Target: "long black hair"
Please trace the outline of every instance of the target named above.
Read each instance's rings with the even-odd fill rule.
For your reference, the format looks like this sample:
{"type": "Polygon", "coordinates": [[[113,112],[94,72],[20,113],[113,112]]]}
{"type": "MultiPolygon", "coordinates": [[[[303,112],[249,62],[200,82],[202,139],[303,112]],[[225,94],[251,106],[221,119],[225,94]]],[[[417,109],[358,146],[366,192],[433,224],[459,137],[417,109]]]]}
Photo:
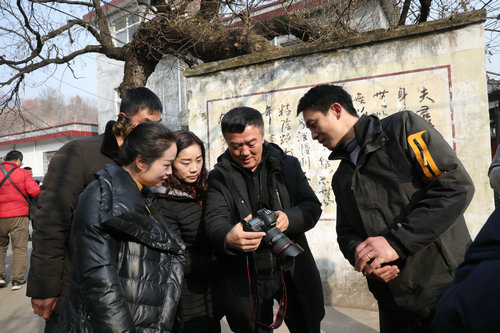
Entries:
{"type": "Polygon", "coordinates": [[[149,166],[156,160],[162,156],[165,151],[169,149],[176,140],[174,134],[163,124],[155,122],[145,122],[136,126],[125,139],[117,157],[116,162],[123,167],[129,165],[135,161],[136,157],[140,156],[145,163],[149,166]]]}
{"type": "Polygon", "coordinates": [[[194,196],[196,200],[204,202],[207,194],[208,188],[207,180],[208,172],[206,167],[205,150],[203,142],[192,132],[184,130],[180,130],[173,133],[176,139],[177,151],[177,155],[184,149],[196,143],[201,149],[203,163],[200,174],[194,184],[189,184],[181,181],[176,175],[175,167],[173,167],[173,174],[167,178],[165,185],[167,189],[167,193],[172,190],[179,190],[186,193],[192,194],[194,189],[194,196]]]}

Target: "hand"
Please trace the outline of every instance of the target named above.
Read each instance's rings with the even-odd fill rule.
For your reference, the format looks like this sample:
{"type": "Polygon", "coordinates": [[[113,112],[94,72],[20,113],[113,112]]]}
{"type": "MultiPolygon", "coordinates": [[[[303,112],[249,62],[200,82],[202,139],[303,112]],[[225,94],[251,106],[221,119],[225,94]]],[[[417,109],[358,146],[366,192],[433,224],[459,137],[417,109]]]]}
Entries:
{"type": "Polygon", "coordinates": [[[398,276],[399,270],[398,266],[394,265],[387,265],[377,268],[374,269],[369,266],[371,265],[366,265],[364,271],[363,269],[363,273],[367,278],[376,279],[380,280],[384,282],[388,282],[392,280],[398,276]]]}
{"type": "Polygon", "coordinates": [[[289,223],[288,217],[285,212],[279,211],[275,211],[276,215],[276,227],[282,231],[283,232],[288,229],[289,223]]]}
{"type": "Polygon", "coordinates": [[[384,263],[392,262],[400,257],[397,253],[383,236],[377,236],[375,237],[369,237],[363,242],[356,247],[355,252],[355,270],[361,273],[364,269],[366,264],[370,261],[370,266],[374,269],[380,267],[384,263]]]}
{"type": "Polygon", "coordinates": [[[45,320],[49,320],[52,313],[58,301],[58,297],[48,297],[50,298],[40,299],[32,298],[31,301],[32,307],[34,311],[34,313],[44,318],[45,320]]]}
{"type": "MultiPolygon", "coordinates": [[[[264,232],[247,232],[243,230],[243,224],[239,221],[227,234],[225,240],[227,246],[245,252],[255,251],[259,247],[262,237],[266,235],[264,232]]],[[[244,219],[248,221],[251,217],[251,214],[244,219]]]]}

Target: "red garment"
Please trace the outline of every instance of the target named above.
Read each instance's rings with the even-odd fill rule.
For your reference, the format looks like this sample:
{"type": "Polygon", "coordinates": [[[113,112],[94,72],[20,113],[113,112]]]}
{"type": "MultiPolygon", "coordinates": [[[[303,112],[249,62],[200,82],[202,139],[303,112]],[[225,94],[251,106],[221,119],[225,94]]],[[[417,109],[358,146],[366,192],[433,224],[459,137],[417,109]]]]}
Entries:
{"type": "MultiPolygon", "coordinates": [[[[7,218],[24,216],[28,216],[29,210],[29,204],[9,180],[6,180],[0,188],[0,218],[7,218]]],[[[21,168],[18,168],[9,176],[12,181],[24,195],[34,197],[38,196],[40,192],[40,186],[35,181],[29,171],[21,168]]],[[[13,162],[4,162],[0,164],[3,165],[8,173],[13,168],[18,166],[13,162]]],[[[5,176],[0,170],[0,182],[5,176]]]]}

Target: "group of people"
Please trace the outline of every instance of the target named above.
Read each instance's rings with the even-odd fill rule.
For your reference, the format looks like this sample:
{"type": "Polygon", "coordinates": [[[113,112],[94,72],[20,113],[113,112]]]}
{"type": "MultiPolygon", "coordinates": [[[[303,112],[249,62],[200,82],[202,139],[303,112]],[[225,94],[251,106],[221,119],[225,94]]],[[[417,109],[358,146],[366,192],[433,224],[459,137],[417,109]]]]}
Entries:
{"type": "MultiPolygon", "coordinates": [[[[162,105],[157,96],[147,88],[141,87],[125,91],[117,121],[110,121],[102,135],[69,142],[54,155],[44,180],[33,225],[33,249],[27,289],[35,313],[46,319],[45,332],[221,332],[220,320],[224,315],[233,332],[270,332],[284,322],[291,333],[320,332],[320,324],[325,314],[321,279],[305,235],[319,221],[321,205],[296,158],[287,154],[276,144],[266,141],[263,117],[258,110],[243,106],[229,110],[221,119],[221,130],[228,147],[210,173],[206,169],[204,144],[193,132],[183,130],[173,133],[161,124],[162,105]],[[275,301],[279,304],[277,313],[272,312],[275,301]]],[[[400,112],[382,119],[373,116],[358,116],[349,94],[337,85],[321,85],[312,88],[300,99],[297,109],[314,139],[331,151],[330,159],[341,161],[331,180],[337,206],[337,235],[341,251],[357,271],[366,276],[369,288],[378,302],[381,332],[489,332],[472,325],[466,306],[454,307],[469,301],[457,289],[469,274],[491,233],[483,231],[466,253],[471,241],[463,215],[475,192],[472,180],[451,148],[431,124],[412,112],[400,112]]],[[[490,318],[499,311],[493,309],[482,317],[490,318]]]]}

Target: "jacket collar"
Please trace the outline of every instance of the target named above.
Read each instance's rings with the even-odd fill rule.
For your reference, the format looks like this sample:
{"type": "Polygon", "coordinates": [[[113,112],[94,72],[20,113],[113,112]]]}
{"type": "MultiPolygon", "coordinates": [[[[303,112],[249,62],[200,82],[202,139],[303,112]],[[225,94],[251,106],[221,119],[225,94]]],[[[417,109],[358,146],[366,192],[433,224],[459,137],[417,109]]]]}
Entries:
{"type": "MultiPolygon", "coordinates": [[[[356,140],[364,154],[369,153],[378,149],[386,143],[388,139],[386,134],[383,132],[380,120],[376,115],[363,115],[354,125],[354,131],[356,140]]],[[[349,159],[349,154],[345,151],[344,146],[333,150],[329,157],[330,160],[343,159],[349,159]]]]}
{"type": "Polygon", "coordinates": [[[120,234],[136,241],[158,249],[178,253],[184,249],[183,242],[177,234],[175,234],[156,211],[153,205],[154,195],[146,185],[140,192],[132,177],[120,166],[113,164],[106,164],[105,169],[98,172],[99,179],[105,183],[110,189],[109,193],[103,192],[104,203],[109,205],[108,209],[100,210],[102,224],[114,234],[120,234]]]}
{"type": "Polygon", "coordinates": [[[106,125],[105,131],[103,135],[104,137],[103,142],[101,146],[101,153],[113,159],[116,157],[119,151],[119,147],[115,136],[112,131],[113,125],[117,122],[113,121],[109,121],[106,125]]]}
{"type": "Polygon", "coordinates": [[[15,162],[9,161],[3,161],[5,162],[1,162],[0,164],[7,165],[12,165],[14,167],[19,167],[15,162]]]}

